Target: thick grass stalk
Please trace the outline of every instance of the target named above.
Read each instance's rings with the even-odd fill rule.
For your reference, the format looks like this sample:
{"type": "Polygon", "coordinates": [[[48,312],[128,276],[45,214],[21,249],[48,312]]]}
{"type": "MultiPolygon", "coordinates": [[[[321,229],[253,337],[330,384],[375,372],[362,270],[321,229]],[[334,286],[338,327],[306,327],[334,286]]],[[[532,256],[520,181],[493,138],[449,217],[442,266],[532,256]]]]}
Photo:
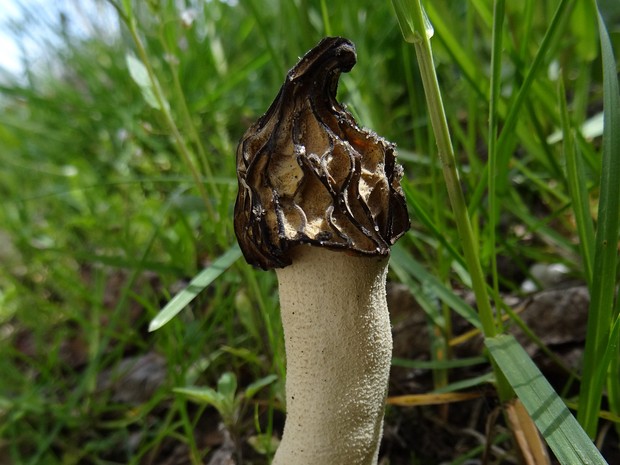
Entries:
{"type": "MultiPolygon", "coordinates": [[[[600,364],[610,340],[610,328],[617,314],[614,304],[617,282],[618,241],[620,210],[620,130],[620,97],[616,67],[612,46],[603,20],[599,13],[598,20],[603,68],[603,89],[604,121],[601,176],[597,227],[595,239],[592,285],[590,289],[591,299],[584,357],[582,382],[579,400],[578,420],[592,439],[596,434],[602,394],[606,376],[606,369],[600,370],[600,364]]],[[[617,392],[618,380],[612,380],[612,392],[617,392]]],[[[617,355],[612,364],[618,364],[617,355]]]]}
{"type": "Polygon", "coordinates": [[[465,260],[470,272],[477,303],[479,307],[480,318],[485,335],[492,336],[496,333],[493,315],[478,254],[478,248],[475,242],[473,233],[458,175],[455,157],[434,65],[430,43],[430,39],[427,34],[427,27],[419,0],[405,2],[394,0],[395,9],[399,15],[402,29],[403,23],[412,28],[409,36],[405,35],[406,40],[414,43],[424,87],[432,126],[435,134],[438,152],[449,197],[454,214],[459,234],[462,240],[465,260]],[[402,19],[401,14],[409,15],[407,19],[402,19]]]}
{"type": "MultiPolygon", "coordinates": [[[[491,74],[489,116],[488,139],[488,191],[489,213],[489,246],[491,250],[491,266],[493,277],[493,297],[495,302],[499,302],[499,279],[497,269],[496,240],[496,229],[499,211],[496,192],[497,161],[498,156],[497,149],[498,119],[499,114],[498,107],[500,91],[502,42],[505,4],[505,0],[497,0],[494,5],[494,13],[492,39],[491,74]]],[[[497,323],[501,326],[501,314],[497,312],[497,323]]]]}
{"type": "MultiPolygon", "coordinates": [[[[392,0],[406,41],[414,44],[429,110],[429,114],[434,132],[443,173],[459,236],[461,240],[465,259],[470,275],[483,331],[486,337],[494,337],[497,332],[484,276],[479,258],[478,247],[475,240],[463,192],[461,188],[457,170],[455,157],[434,65],[430,41],[432,30],[425,17],[419,0],[406,1],[392,0]]],[[[497,387],[501,398],[507,401],[512,395],[512,390],[498,371],[497,387]]]]}

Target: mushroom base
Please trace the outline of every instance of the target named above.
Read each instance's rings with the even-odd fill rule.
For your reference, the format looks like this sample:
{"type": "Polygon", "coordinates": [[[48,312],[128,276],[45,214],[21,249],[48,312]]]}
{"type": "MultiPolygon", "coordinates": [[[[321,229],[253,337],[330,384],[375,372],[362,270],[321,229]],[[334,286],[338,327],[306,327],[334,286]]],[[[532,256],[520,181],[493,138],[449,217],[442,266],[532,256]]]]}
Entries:
{"type": "Polygon", "coordinates": [[[382,436],[384,411],[392,349],[392,340],[385,288],[388,258],[384,257],[361,257],[312,246],[299,246],[291,251],[292,265],[277,270],[287,361],[286,395],[287,399],[287,415],[282,440],[273,461],[273,465],[373,465],[377,463],[380,440],[382,436]]]}

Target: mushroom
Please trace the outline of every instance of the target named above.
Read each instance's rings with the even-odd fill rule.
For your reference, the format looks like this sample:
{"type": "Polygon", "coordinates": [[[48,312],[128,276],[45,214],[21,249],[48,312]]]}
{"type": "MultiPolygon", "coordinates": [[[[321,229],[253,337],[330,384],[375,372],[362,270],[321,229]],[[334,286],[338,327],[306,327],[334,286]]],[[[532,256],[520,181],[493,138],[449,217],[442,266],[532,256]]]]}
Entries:
{"type": "Polygon", "coordinates": [[[237,150],[237,161],[239,190],[235,208],[234,227],[241,249],[247,262],[263,269],[276,269],[287,360],[286,391],[287,414],[282,439],[272,463],[278,465],[344,465],[377,463],[391,359],[392,341],[385,286],[390,246],[409,229],[409,220],[400,182],[403,168],[396,163],[395,146],[373,132],[359,127],[350,113],[335,100],[340,72],[349,72],[356,62],[355,46],[347,39],[334,37],[324,39],[292,68],[271,107],[242,137],[237,150]]]}

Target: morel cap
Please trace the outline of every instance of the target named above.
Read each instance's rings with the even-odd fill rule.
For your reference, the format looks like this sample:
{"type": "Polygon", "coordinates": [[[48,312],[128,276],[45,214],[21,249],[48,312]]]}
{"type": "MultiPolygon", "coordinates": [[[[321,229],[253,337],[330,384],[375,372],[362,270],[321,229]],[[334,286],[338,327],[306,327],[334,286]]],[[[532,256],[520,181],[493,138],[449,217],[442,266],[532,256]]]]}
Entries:
{"type": "Polygon", "coordinates": [[[341,249],[364,255],[388,255],[390,246],[409,229],[409,220],[404,197],[400,184],[403,169],[396,161],[395,146],[373,132],[359,127],[353,117],[335,98],[340,73],[350,71],[357,61],[354,44],[344,38],[330,37],[324,39],[304,56],[288,73],[285,82],[267,112],[246,131],[237,148],[237,171],[239,190],[235,208],[234,228],[242,251],[248,263],[264,269],[284,267],[292,263],[287,251],[295,245],[304,244],[326,247],[335,250],[341,249]]]}

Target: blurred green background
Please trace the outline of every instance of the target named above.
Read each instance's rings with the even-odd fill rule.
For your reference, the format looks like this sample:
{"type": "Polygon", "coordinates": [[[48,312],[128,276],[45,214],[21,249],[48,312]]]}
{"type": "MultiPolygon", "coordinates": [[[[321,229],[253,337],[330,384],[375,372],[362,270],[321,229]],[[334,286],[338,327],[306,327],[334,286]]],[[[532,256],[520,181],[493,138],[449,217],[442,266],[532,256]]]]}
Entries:
{"type": "MultiPolygon", "coordinates": [[[[290,67],[325,35],[342,35],[356,43],[359,64],[341,79],[339,96],[362,125],[397,143],[413,225],[398,251],[400,260],[418,263],[453,295],[468,287],[467,274],[449,246],[459,244],[441,177],[413,47],[403,41],[390,1],[329,2],[318,0],[155,0],[65,1],[57,5],[17,0],[2,29],[22,49],[20,66],[0,74],[0,464],[208,463],[215,451],[227,451],[243,463],[268,463],[282,424],[284,356],[274,273],[256,272],[239,259],[168,325],[149,334],[148,322],[191,278],[235,245],[231,216],[236,193],[235,150],[240,135],[269,107],[290,67]],[[186,386],[211,386],[195,399],[172,391],[186,386]]],[[[592,212],[596,211],[602,107],[601,66],[595,15],[587,2],[507,2],[500,105],[500,127],[537,52],[558,5],[563,4],[560,28],[549,45],[509,140],[498,180],[499,230],[495,244],[486,226],[485,174],[492,16],[492,2],[485,0],[458,1],[439,0],[426,5],[435,30],[433,44],[438,75],[485,272],[490,276],[491,256],[497,252],[502,291],[521,298],[521,284],[533,263],[562,263],[577,280],[583,278],[574,214],[564,169],[559,100],[566,99],[575,129],[587,121],[591,132],[578,140],[592,212]],[[558,97],[558,80],[562,79],[567,93],[558,97]]],[[[389,275],[429,304],[429,327],[437,329],[429,357],[451,339],[450,305],[410,269],[401,267],[389,275]]],[[[620,2],[600,1],[616,51],[620,50],[620,2]]],[[[390,463],[439,463],[407,444],[396,451],[390,463]]],[[[445,372],[434,383],[446,383],[451,373],[445,372]]],[[[398,422],[398,411],[388,421],[398,422]]]]}

